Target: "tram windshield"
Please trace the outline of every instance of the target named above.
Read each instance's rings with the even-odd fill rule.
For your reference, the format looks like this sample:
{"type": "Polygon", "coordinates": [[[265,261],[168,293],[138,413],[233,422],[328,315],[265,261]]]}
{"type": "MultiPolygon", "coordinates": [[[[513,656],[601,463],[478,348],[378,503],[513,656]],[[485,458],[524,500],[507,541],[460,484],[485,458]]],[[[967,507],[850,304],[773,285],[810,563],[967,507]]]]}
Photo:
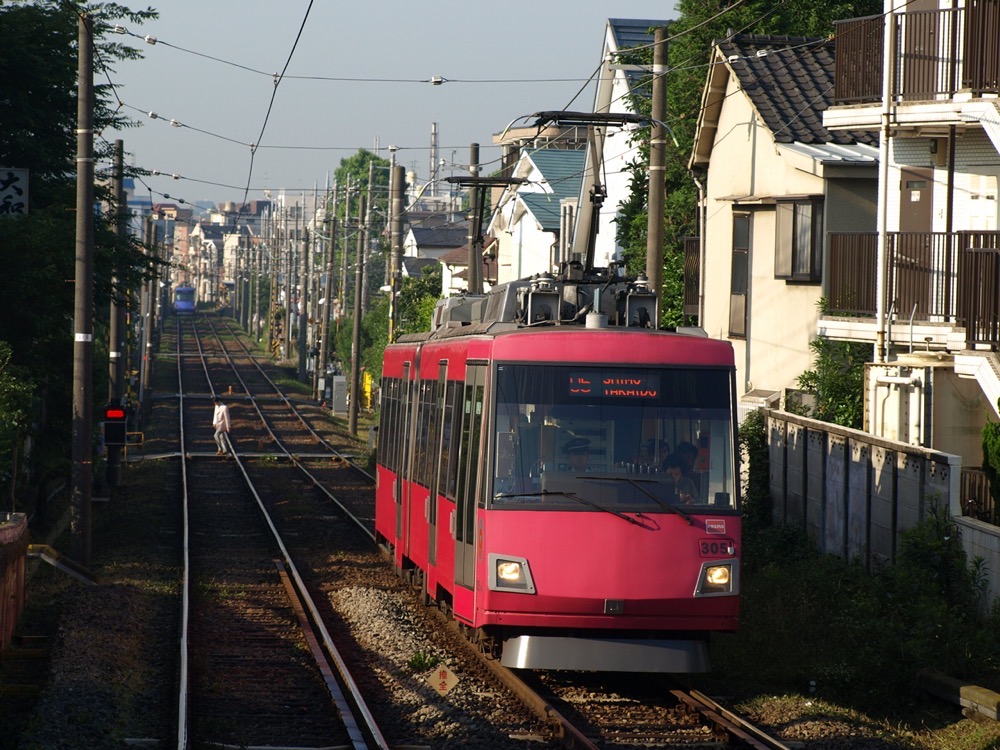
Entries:
{"type": "Polygon", "coordinates": [[[572,365],[497,365],[492,507],[499,508],[545,507],[571,510],[658,513],[735,509],[736,502],[731,371],[722,368],[592,367],[572,365]]]}

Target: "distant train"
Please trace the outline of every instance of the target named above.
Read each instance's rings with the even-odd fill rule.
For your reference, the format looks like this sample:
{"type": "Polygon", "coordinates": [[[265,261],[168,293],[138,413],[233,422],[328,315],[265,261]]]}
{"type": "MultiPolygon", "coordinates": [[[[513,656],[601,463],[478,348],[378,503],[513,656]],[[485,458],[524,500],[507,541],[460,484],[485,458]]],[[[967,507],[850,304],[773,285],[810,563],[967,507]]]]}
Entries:
{"type": "Polygon", "coordinates": [[[175,313],[179,314],[193,314],[196,312],[195,291],[193,287],[185,285],[180,285],[174,288],[174,295],[173,308],[175,313]]]}
{"type": "Polygon", "coordinates": [[[440,303],[432,332],[402,337],[384,351],[377,466],[376,537],[399,569],[507,667],[680,673],[707,671],[709,633],[737,629],[740,601],[741,505],[737,446],[734,354],[730,344],[696,335],[655,330],[658,302],[643,278],[630,282],[598,268],[586,274],[544,275],[495,287],[484,297],[451,298],[440,303]]]}

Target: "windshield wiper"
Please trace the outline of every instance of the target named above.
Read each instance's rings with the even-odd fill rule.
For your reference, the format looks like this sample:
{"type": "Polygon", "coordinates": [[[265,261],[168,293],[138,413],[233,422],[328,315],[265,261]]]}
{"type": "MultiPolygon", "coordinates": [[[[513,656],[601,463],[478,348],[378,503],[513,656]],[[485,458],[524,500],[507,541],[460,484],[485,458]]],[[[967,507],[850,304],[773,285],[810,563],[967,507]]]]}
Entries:
{"type": "MultiPolygon", "coordinates": [[[[623,481],[628,483],[647,496],[660,506],[666,510],[680,515],[690,525],[695,525],[692,516],[678,506],[666,503],[654,494],[645,488],[641,486],[640,482],[628,476],[610,476],[592,477],[584,476],[585,479],[589,479],[597,481],[623,481]]],[[[643,480],[650,484],[656,480],[643,480]]]]}
{"type": "Polygon", "coordinates": [[[601,511],[614,515],[626,521],[635,525],[642,525],[639,521],[619,511],[612,509],[568,491],[550,490],[541,490],[541,491],[525,493],[498,493],[494,495],[494,499],[514,497],[537,497],[558,495],[568,498],[601,511]]]}

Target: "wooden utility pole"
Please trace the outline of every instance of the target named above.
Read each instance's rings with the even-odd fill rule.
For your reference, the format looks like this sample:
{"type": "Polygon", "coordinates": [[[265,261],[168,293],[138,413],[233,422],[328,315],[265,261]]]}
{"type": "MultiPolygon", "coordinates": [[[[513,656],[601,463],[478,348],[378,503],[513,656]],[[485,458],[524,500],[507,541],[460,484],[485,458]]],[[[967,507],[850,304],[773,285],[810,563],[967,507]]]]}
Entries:
{"type": "MultiPolygon", "coordinates": [[[[654,54],[652,92],[652,116],[649,167],[646,273],[651,288],[658,295],[662,295],[663,276],[664,220],[666,189],[666,130],[665,126],[668,60],[667,30],[664,26],[654,30],[654,54]]],[[[653,321],[658,329],[660,321],[653,321]]]]}
{"type": "Polygon", "coordinates": [[[75,264],[73,388],[72,411],[72,488],[70,521],[72,558],[85,567],[91,564],[91,515],[92,471],[92,422],[93,400],[92,386],[93,332],[93,218],[94,184],[93,117],[94,110],[92,17],[82,12],[78,19],[78,93],[75,264]]]}

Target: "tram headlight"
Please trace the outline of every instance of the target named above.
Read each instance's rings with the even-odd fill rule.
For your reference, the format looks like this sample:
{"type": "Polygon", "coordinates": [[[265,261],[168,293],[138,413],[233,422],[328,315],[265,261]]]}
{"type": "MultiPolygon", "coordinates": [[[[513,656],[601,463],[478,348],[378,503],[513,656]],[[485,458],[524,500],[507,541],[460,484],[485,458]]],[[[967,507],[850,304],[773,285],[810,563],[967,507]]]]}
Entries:
{"type": "Polygon", "coordinates": [[[706,570],[706,580],[710,586],[728,586],[731,576],[731,572],[729,566],[714,566],[706,570]]]}
{"type": "Polygon", "coordinates": [[[489,589],[495,591],[535,594],[535,589],[528,563],[526,558],[490,553],[488,557],[489,573],[489,589]]]}
{"type": "Polygon", "coordinates": [[[697,597],[739,594],[738,580],[739,576],[738,561],[734,559],[721,562],[703,563],[697,587],[695,593],[697,597]]]}
{"type": "Polygon", "coordinates": [[[498,581],[499,580],[506,584],[519,584],[523,583],[523,576],[520,562],[502,560],[498,560],[496,568],[498,581]]]}

